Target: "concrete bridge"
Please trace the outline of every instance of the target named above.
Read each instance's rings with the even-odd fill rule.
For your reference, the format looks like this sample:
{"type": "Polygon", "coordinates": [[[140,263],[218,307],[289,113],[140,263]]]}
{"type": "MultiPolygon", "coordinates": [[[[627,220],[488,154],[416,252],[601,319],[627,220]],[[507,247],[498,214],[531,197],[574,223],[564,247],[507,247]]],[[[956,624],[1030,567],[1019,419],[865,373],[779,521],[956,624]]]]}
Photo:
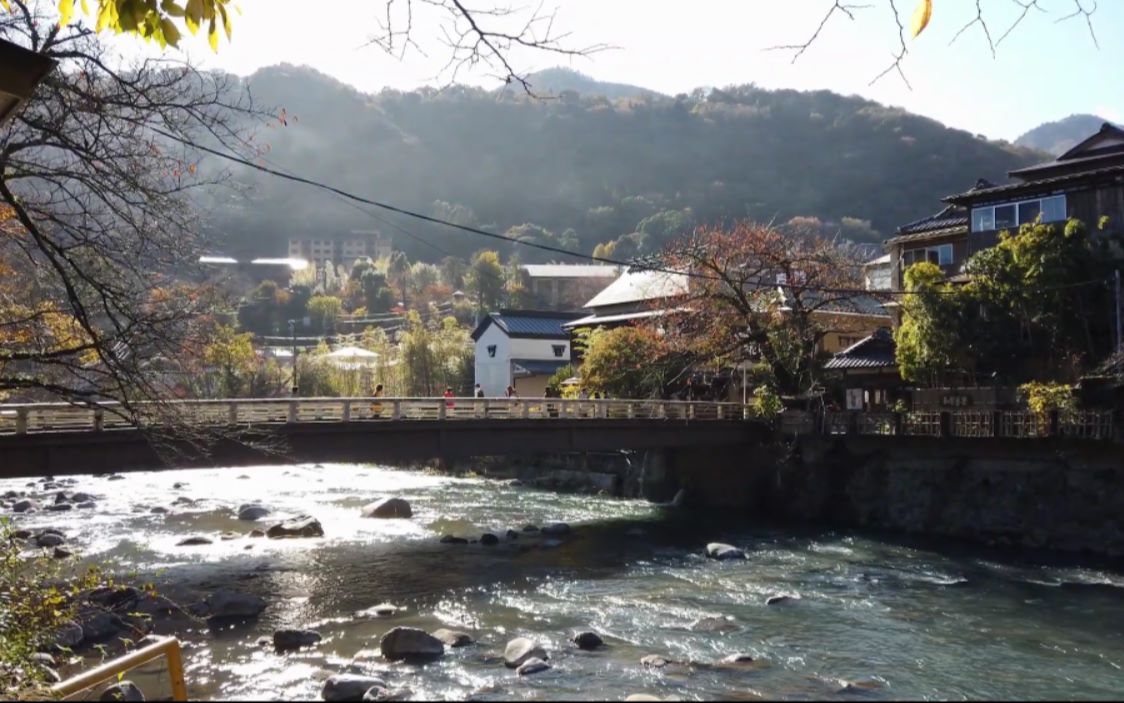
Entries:
{"type": "Polygon", "coordinates": [[[662,457],[681,450],[694,457],[725,450],[736,452],[767,440],[773,433],[767,424],[753,419],[747,408],[737,403],[624,400],[384,398],[320,398],[312,399],[246,399],[178,401],[140,406],[136,420],[114,403],[91,407],[55,403],[0,406],[0,478],[131,471],[194,466],[246,466],[306,461],[380,462],[613,450],[664,450],[662,457]]]}

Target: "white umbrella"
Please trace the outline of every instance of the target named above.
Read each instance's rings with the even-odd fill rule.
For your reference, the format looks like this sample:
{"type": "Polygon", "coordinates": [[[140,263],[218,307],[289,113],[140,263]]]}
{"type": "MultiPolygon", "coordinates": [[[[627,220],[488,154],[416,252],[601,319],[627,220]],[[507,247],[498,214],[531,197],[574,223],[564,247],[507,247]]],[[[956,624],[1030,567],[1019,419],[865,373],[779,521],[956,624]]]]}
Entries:
{"type": "Polygon", "coordinates": [[[360,348],[352,346],[345,346],[327,354],[326,357],[334,364],[343,368],[355,368],[372,365],[375,363],[379,356],[379,354],[360,348]]]}

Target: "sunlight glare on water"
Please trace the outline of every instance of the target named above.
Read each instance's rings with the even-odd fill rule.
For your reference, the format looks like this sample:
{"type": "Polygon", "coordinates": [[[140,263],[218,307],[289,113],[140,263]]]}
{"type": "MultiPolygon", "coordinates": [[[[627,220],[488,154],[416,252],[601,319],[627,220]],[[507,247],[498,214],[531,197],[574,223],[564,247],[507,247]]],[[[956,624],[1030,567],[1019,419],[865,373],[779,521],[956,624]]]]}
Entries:
{"type": "MultiPolygon", "coordinates": [[[[338,672],[375,674],[415,698],[502,700],[609,698],[645,693],[689,699],[807,698],[1113,698],[1124,690],[1124,577],[1117,571],[1024,558],[1018,561],[950,545],[911,545],[868,535],[759,527],[632,501],[537,491],[479,478],[454,478],[396,469],[346,465],[303,465],[130,474],[122,482],[82,475],[71,489],[96,495],[96,510],[22,515],[19,528],[58,527],[87,558],[124,574],[133,570],[179,600],[191,603],[219,586],[261,595],[270,605],[256,621],[212,631],[203,626],[177,633],[186,641],[188,678],[193,698],[318,698],[324,678],[338,672]],[[425,665],[384,662],[378,652],[378,638],[393,626],[462,629],[478,641],[425,665]],[[502,665],[504,643],[520,634],[534,638],[549,651],[553,670],[522,679],[502,665]],[[248,531],[302,513],[320,519],[325,538],[272,540],[248,538],[248,531]],[[281,656],[255,643],[281,627],[314,627],[325,637],[320,646],[281,656]],[[415,515],[406,521],[361,518],[360,507],[383,495],[409,500],[415,515]],[[553,548],[527,534],[508,541],[505,531],[560,521],[572,524],[576,532],[553,548]],[[747,550],[748,561],[719,563],[703,558],[702,548],[708,541],[726,541],[747,550]],[[596,652],[580,652],[567,640],[579,628],[599,631],[608,646],[596,652]],[[442,532],[475,538],[485,530],[501,535],[498,546],[438,544],[442,532]],[[236,520],[237,507],[259,502],[274,513],[257,524],[236,520]],[[356,612],[387,601],[405,609],[390,618],[356,617],[356,612]],[[639,664],[650,653],[681,663],[656,671],[639,664]],[[753,655],[753,664],[718,667],[721,658],[737,653],[753,655]],[[214,544],[186,548],[176,543],[190,535],[208,536],[214,544]],[[788,594],[786,603],[766,606],[767,597],[788,594]]],[[[26,490],[25,481],[3,481],[0,490],[26,490]]]]}

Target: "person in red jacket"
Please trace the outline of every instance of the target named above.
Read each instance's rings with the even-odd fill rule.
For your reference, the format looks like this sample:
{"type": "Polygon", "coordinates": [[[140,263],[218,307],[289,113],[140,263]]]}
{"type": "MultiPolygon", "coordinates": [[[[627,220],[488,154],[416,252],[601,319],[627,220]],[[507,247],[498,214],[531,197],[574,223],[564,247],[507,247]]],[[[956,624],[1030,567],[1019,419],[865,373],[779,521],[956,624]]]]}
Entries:
{"type": "Polygon", "coordinates": [[[454,396],[453,391],[451,387],[447,387],[443,395],[446,400],[445,402],[447,410],[454,408],[455,404],[453,400],[454,396]]]}

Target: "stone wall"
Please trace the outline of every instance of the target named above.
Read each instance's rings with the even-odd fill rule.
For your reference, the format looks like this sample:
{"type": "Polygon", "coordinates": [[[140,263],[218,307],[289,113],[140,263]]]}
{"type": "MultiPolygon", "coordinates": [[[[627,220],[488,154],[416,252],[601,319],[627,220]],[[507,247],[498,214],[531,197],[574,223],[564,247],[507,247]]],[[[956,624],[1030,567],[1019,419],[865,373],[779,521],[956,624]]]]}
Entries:
{"type": "Polygon", "coordinates": [[[777,464],[774,480],[760,484],[768,487],[767,499],[756,502],[775,517],[966,539],[978,542],[1123,556],[1124,547],[1124,448],[1116,444],[1026,440],[937,440],[917,438],[814,438],[797,443],[786,461],[777,464]]]}

